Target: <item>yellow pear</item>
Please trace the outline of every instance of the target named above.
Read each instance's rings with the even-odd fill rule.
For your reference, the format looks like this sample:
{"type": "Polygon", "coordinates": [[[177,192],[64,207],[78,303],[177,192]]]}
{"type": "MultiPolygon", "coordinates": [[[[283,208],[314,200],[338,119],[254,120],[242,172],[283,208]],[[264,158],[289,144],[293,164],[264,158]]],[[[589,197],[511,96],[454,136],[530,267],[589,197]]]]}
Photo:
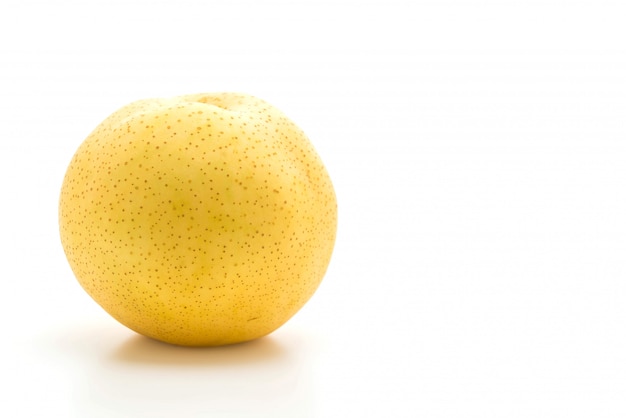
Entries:
{"type": "Polygon", "coordinates": [[[109,116],[82,143],[69,164],[61,190],[59,212],[61,242],[70,265],[81,286],[111,316],[134,331],[155,339],[178,345],[199,346],[231,344],[259,338],[279,328],[313,296],[328,268],[335,241],[337,225],[337,199],[327,171],[306,135],[278,109],[257,97],[235,93],[215,93],[143,100],[129,104],[109,116]]]}

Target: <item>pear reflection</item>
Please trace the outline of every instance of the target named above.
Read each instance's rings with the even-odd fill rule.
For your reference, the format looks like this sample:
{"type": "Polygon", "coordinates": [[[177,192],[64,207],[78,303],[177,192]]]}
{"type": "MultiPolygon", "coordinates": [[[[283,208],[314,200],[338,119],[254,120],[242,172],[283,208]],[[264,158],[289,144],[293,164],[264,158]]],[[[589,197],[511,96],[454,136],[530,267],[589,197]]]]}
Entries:
{"type": "Polygon", "coordinates": [[[272,335],[250,342],[227,346],[198,348],[174,346],[137,335],[130,335],[106,354],[88,361],[77,387],[74,416],[131,416],[135,417],[210,416],[305,417],[314,416],[314,393],[305,342],[299,335],[280,334],[282,338],[272,335]]]}
{"type": "Polygon", "coordinates": [[[149,364],[165,366],[216,367],[222,367],[255,364],[253,363],[282,362],[291,354],[273,337],[269,336],[248,342],[224,346],[210,347],[187,347],[177,346],[161,342],[139,335],[135,335],[130,338],[117,349],[111,356],[111,361],[116,362],[134,364],[149,364]]]}

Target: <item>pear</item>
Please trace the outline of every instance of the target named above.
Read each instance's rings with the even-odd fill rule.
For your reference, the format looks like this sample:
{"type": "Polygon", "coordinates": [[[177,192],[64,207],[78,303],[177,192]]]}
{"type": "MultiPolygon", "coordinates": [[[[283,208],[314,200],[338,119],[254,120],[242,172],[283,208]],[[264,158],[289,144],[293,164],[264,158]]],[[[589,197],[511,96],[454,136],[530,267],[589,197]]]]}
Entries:
{"type": "Polygon", "coordinates": [[[238,93],[211,93],[135,101],[113,113],[86,138],[72,158],[62,184],[59,207],[60,238],[70,266],[81,286],[105,311],[122,324],[142,335],[172,344],[188,346],[208,346],[238,343],[268,335],[286,322],[312,297],[327,271],[336,238],[337,224],[337,200],[329,174],[308,138],[284,113],[260,98],[238,93]]]}

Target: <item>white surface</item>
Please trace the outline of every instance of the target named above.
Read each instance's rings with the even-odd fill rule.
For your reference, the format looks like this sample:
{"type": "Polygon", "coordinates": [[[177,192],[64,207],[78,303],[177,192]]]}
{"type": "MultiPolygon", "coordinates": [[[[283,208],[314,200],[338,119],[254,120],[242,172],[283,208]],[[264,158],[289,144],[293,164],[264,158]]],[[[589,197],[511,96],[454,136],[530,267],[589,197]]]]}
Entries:
{"type": "Polygon", "coordinates": [[[31,2],[7,0],[0,7],[0,145],[2,290],[0,296],[3,342],[0,346],[0,415],[10,417],[362,417],[626,417],[626,5],[617,1],[349,1],[197,2],[183,1],[31,2]],[[142,339],[109,318],[79,287],[66,263],[58,238],[56,218],[58,192],[67,163],[80,142],[106,115],[134,99],[226,89],[257,94],[284,110],[308,133],[331,172],[339,198],[340,226],[334,259],[319,292],[289,323],[266,339],[236,347],[201,350],[176,348],[142,339]]]}

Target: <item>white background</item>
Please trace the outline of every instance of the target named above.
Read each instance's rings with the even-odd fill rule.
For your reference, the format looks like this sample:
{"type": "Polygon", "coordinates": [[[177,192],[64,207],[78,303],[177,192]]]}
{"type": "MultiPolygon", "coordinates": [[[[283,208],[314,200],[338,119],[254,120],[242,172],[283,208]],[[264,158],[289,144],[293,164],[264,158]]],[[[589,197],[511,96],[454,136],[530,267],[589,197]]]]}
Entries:
{"type": "Polygon", "coordinates": [[[626,411],[626,5],[622,1],[381,1],[29,1],[5,0],[0,7],[0,221],[1,415],[9,417],[534,417],[625,417],[626,411]],[[212,91],[242,91],[262,97],[283,110],[307,132],[328,167],[338,195],[340,223],[336,249],[328,272],[316,295],[290,322],[268,337],[249,344],[213,349],[183,349],[149,341],[120,326],[95,304],[77,284],[61,250],[57,227],[57,201],[64,171],[74,151],[91,130],[111,112],[135,99],[212,91]]]}

